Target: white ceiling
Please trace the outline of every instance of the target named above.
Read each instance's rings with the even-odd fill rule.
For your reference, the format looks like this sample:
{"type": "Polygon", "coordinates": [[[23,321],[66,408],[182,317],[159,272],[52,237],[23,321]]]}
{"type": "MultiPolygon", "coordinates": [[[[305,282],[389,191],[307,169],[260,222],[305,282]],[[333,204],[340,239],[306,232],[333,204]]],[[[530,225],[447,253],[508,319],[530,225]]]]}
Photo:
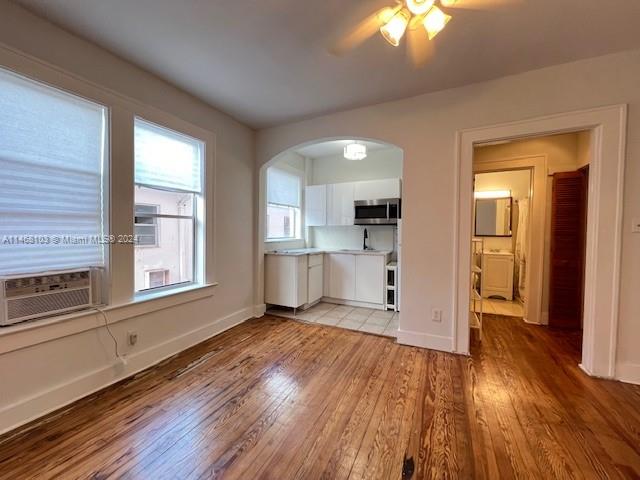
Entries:
{"type": "Polygon", "coordinates": [[[327,53],[327,46],[336,35],[377,9],[392,4],[392,0],[13,0],[21,5],[141,66],[255,128],[274,125],[316,115],[468,84],[559,63],[640,47],[640,0],[522,0],[520,5],[489,10],[455,10],[454,18],[435,40],[436,53],[427,67],[416,69],[408,62],[403,47],[392,48],[378,34],[347,56],[337,57],[327,53]]]}
{"type": "MultiPolygon", "coordinates": [[[[321,142],[306,146],[296,150],[296,153],[308,158],[317,158],[338,155],[343,155],[345,146],[355,141],[353,140],[336,140],[332,141],[321,142]]],[[[389,145],[375,142],[358,140],[358,143],[366,145],[369,152],[389,148],[398,148],[389,145]]]]}

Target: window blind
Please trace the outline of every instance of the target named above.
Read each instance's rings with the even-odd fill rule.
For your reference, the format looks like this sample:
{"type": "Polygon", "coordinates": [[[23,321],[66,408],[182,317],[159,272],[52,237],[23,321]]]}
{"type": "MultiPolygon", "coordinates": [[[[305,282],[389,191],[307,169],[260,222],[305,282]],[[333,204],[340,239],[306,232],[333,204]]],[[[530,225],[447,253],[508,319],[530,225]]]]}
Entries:
{"type": "Polygon", "coordinates": [[[298,176],[277,168],[272,167],[267,170],[267,198],[268,203],[279,205],[299,208],[301,203],[300,195],[301,185],[300,179],[298,176]]]}
{"type": "Polygon", "coordinates": [[[172,190],[186,191],[196,193],[202,193],[202,161],[204,150],[204,144],[200,141],[155,125],[140,119],[135,119],[135,182],[140,185],[172,190]]]}
{"type": "Polygon", "coordinates": [[[91,266],[104,265],[104,250],[101,240],[103,233],[103,169],[106,133],[106,109],[99,105],[0,69],[0,274],[19,274],[91,266]]]}

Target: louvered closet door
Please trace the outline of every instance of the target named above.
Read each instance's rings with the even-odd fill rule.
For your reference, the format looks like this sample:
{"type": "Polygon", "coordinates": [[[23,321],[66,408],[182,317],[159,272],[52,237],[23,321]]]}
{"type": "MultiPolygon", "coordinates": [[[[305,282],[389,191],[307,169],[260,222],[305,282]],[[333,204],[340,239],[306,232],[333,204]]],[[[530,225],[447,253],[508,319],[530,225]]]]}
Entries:
{"type": "Polygon", "coordinates": [[[552,196],[551,237],[550,291],[549,322],[550,326],[575,329],[581,328],[582,321],[585,253],[587,186],[587,171],[579,171],[554,174],[552,196]]]}

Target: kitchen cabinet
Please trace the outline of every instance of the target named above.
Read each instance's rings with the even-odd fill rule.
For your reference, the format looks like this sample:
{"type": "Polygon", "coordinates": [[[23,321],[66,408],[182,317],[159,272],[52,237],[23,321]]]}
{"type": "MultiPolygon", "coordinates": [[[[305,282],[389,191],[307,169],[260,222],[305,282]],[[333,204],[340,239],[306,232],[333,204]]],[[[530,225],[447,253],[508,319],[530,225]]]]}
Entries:
{"type": "Polygon", "coordinates": [[[316,254],[308,256],[308,293],[307,304],[313,304],[320,300],[323,296],[324,277],[323,272],[324,269],[323,264],[323,254],[316,254]]]}
{"type": "Polygon", "coordinates": [[[356,262],[355,265],[356,270],[355,281],[355,301],[377,304],[385,303],[386,257],[381,255],[355,255],[356,262]]]}
{"type": "Polygon", "coordinates": [[[327,197],[327,225],[335,226],[350,225],[354,225],[354,199],[355,185],[352,181],[348,183],[343,183],[327,185],[326,195],[327,197]]]}
{"type": "Polygon", "coordinates": [[[387,179],[355,182],[354,197],[354,201],[373,200],[384,199],[401,198],[401,181],[398,177],[391,179],[387,179]]]}
{"type": "Polygon", "coordinates": [[[508,300],[513,300],[514,262],[514,254],[507,252],[491,252],[485,251],[482,257],[482,271],[484,280],[482,290],[482,294],[483,298],[498,297],[508,300]]]}
{"type": "Polygon", "coordinates": [[[315,185],[311,186],[307,186],[305,190],[305,222],[306,226],[323,226],[327,225],[327,185],[315,185]]]}
{"type": "Polygon", "coordinates": [[[356,300],[356,259],[354,254],[337,254],[331,253],[329,257],[329,297],[337,299],[348,300],[356,300]]]}
{"type": "Polygon", "coordinates": [[[265,303],[293,308],[298,308],[308,302],[308,255],[291,256],[283,255],[265,255],[265,303]]]}

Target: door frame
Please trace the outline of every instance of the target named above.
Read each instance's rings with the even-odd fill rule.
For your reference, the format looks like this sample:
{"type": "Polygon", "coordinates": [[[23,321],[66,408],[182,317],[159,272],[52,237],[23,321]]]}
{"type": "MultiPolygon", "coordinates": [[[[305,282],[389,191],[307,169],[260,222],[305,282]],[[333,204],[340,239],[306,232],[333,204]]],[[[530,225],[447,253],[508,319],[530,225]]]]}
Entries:
{"type": "Polygon", "coordinates": [[[472,229],[473,154],[475,144],[591,130],[591,145],[585,283],[584,324],[581,368],[589,375],[608,378],[614,378],[617,342],[622,231],[623,192],[626,140],[627,106],[623,104],[560,114],[484,127],[457,131],[456,136],[455,165],[456,209],[454,223],[454,239],[457,250],[454,260],[453,338],[456,353],[468,354],[470,342],[469,321],[470,279],[468,273],[471,262],[470,240],[472,229]]]}
{"type": "Polygon", "coordinates": [[[538,259],[534,262],[530,260],[525,277],[525,288],[528,295],[524,305],[524,321],[533,324],[542,324],[542,307],[544,268],[544,252],[545,218],[544,206],[547,195],[547,167],[548,159],[546,154],[532,155],[510,157],[480,162],[474,162],[474,174],[528,170],[530,174],[530,188],[531,192],[529,210],[530,227],[528,234],[528,242],[526,254],[526,259],[538,259]],[[535,199],[543,199],[542,203],[535,199]]]}

